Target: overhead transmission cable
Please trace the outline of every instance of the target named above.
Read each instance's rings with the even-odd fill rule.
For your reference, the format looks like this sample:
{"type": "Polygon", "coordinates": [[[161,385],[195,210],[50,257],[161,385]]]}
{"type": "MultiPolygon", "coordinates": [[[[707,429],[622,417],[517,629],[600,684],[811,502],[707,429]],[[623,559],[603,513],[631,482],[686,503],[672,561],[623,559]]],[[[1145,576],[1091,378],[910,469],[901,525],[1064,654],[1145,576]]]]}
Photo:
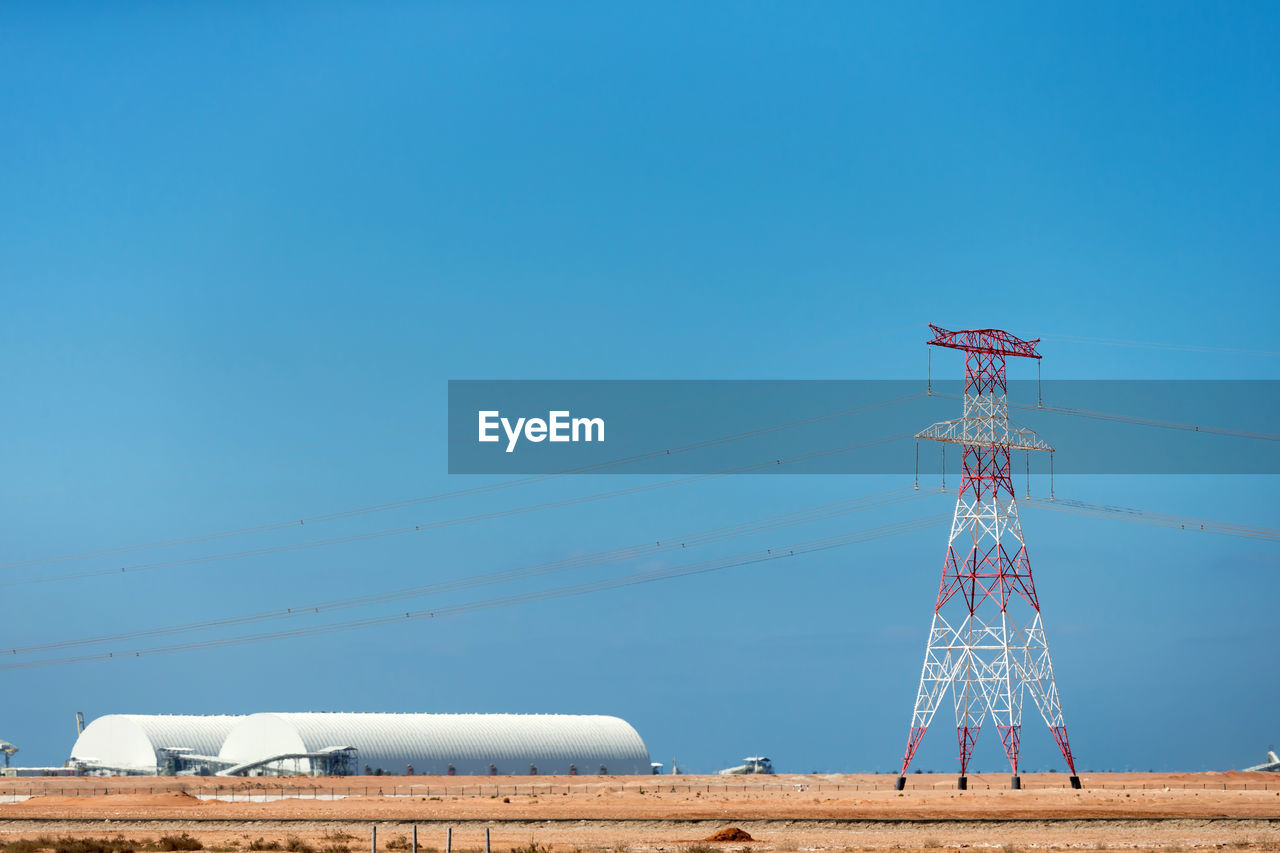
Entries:
{"type": "MultiPolygon", "coordinates": [[[[1141,416],[1082,409],[1046,403],[1028,404],[1008,401],[1008,408],[1029,411],[1039,411],[1100,420],[1177,430],[1269,441],[1280,441],[1280,434],[1243,430],[1141,416]]],[[[957,399],[963,399],[963,395],[948,393],[933,392],[935,396],[957,399]]]]}
{"type": "Polygon", "coordinates": [[[597,552],[517,568],[495,571],[422,585],[244,615],[225,617],[177,625],[140,629],[112,634],[23,645],[0,650],[0,654],[15,655],[200,631],[272,620],[295,618],[413,598],[418,598],[616,563],[777,530],[796,525],[833,519],[855,513],[915,500],[926,495],[906,487],[894,489],[757,519],[597,552]]]}
{"type": "Polygon", "coordinates": [[[1163,527],[1271,541],[1280,541],[1280,529],[1245,525],[1229,522],[1194,518],[1150,511],[1128,507],[1095,503],[1058,497],[1053,501],[1033,497],[1027,500],[1028,505],[1036,508],[1163,527]]]}
{"type": "MultiPolygon", "coordinates": [[[[923,396],[917,393],[753,430],[583,466],[555,473],[535,475],[404,500],[371,505],[324,514],[209,533],[76,553],[0,563],[0,571],[88,559],[122,555],[126,553],[207,542],[240,536],[283,530],[507,489],[573,474],[582,474],[677,453],[681,453],[892,405],[923,396]]],[[[174,566],[195,564],[397,535],[435,527],[566,505],[580,499],[567,499],[559,502],[444,521],[298,544],[246,550],[229,554],[160,562],[1,583],[6,586],[98,576],[174,566]]],[[[1280,435],[1239,430],[1051,405],[1032,406],[1010,402],[1012,408],[1041,411],[1142,425],[1273,441],[1280,440],[1280,435]]],[[[640,487],[640,491],[686,483],[709,476],[719,476],[720,472],[640,487]]],[[[592,500],[630,493],[634,490],[620,490],[599,496],[590,496],[580,500],[592,500]]]]}
{"type": "Polygon", "coordinates": [[[1169,429],[1270,441],[1280,441],[1280,434],[1257,432],[1139,416],[1095,411],[1050,404],[1036,405],[1021,404],[1009,402],[1009,407],[1025,410],[1036,410],[1094,419],[1169,429]]]}
{"type": "Polygon", "coordinates": [[[617,577],[486,599],[427,610],[420,610],[323,625],[136,649],[123,652],[107,652],[2,664],[0,670],[12,670],[129,658],[317,635],[415,620],[442,617],[596,592],[778,560],[904,533],[915,532],[942,524],[949,518],[949,513],[884,525],[776,548],[763,549],[733,556],[668,567],[617,577]]]}
{"type": "Polygon", "coordinates": [[[748,439],[840,418],[898,404],[922,397],[923,391],[833,411],[772,425],[681,445],[575,467],[552,473],[540,474],[396,501],[370,505],[283,521],[278,521],[207,533],[74,553],[0,563],[0,571],[88,559],[116,556],[139,551],[201,543],[240,536],[270,532],[366,515],[503,490],[576,474],[611,473],[608,469],[657,458],[695,451],[730,442],[748,439]]]}
{"type": "Polygon", "coordinates": [[[1155,342],[1103,337],[1094,337],[1065,334],[1044,334],[1041,339],[1057,341],[1150,349],[1156,350],[1265,356],[1270,357],[1280,356],[1280,352],[1274,351],[1181,343],[1155,342]]]}
{"type": "MultiPolygon", "coordinates": [[[[775,530],[793,525],[824,520],[903,502],[933,494],[902,487],[832,503],[674,537],[522,567],[388,591],[232,617],[91,637],[7,648],[4,653],[16,655],[147,637],[163,636],[271,620],[305,616],[480,587],[588,567],[604,565],[775,530]]],[[[1067,499],[1052,502],[1029,496],[1026,501],[1032,507],[1172,528],[1280,542],[1280,529],[1258,527],[1186,517],[1132,508],[1067,499]]]]}
{"type": "MultiPolygon", "coordinates": [[[[950,516],[944,514],[832,536],[779,549],[765,549],[753,558],[728,558],[728,562],[713,560],[627,576],[431,609],[288,630],[146,648],[123,653],[111,652],[0,665],[0,669],[15,669],[130,657],[312,635],[392,623],[406,620],[458,614],[709,571],[793,555],[916,530],[940,523],[950,516]]],[[[582,563],[605,564],[769,530],[908,500],[930,493],[912,493],[903,488],[758,520],[713,529],[672,540],[656,540],[653,546],[634,546],[527,567],[350,599],[351,606],[362,606],[400,599],[472,588],[583,567],[582,563]]],[[[1067,499],[1053,503],[1033,497],[1028,503],[1036,507],[1184,529],[1273,540],[1280,539],[1280,530],[1202,520],[1067,499]]],[[[76,641],[63,641],[8,650],[15,654],[139,639],[305,614],[326,612],[344,608],[343,600],[317,605],[167,628],[149,629],[76,641]]]]}
{"type": "Polygon", "coordinates": [[[199,565],[226,560],[268,555],[403,535],[442,528],[643,493],[731,475],[757,472],[776,467],[820,458],[906,439],[909,435],[901,434],[807,453],[780,459],[773,459],[705,474],[694,475],[624,488],[527,505],[381,530],[304,542],[287,543],[244,550],[104,569],[88,570],[0,582],[0,588],[135,573],[157,569],[199,565]]]}

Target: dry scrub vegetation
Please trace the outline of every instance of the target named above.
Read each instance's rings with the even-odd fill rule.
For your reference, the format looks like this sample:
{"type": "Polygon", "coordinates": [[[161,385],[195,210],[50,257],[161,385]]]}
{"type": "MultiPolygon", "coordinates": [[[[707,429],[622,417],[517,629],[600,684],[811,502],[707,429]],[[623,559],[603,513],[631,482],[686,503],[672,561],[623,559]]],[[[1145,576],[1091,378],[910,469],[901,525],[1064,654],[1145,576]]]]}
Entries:
{"type": "Polygon", "coordinates": [[[205,849],[203,844],[186,833],[178,835],[165,835],[154,841],[145,842],[119,837],[78,837],[66,836],[55,838],[47,835],[29,839],[14,840],[0,844],[0,853],[38,853],[43,850],[55,853],[142,853],[146,851],[196,851],[205,849]]]}

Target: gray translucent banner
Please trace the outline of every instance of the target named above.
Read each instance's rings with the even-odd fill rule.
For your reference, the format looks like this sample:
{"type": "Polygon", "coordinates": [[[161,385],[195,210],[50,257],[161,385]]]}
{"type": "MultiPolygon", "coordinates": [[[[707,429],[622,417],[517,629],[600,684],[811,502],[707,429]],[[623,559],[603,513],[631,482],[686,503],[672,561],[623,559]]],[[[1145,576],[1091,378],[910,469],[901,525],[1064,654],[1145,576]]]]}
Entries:
{"type": "MultiPolygon", "coordinates": [[[[449,383],[449,473],[458,474],[634,473],[639,474],[902,474],[939,472],[945,455],[950,472],[959,468],[959,446],[920,440],[913,435],[933,423],[962,417],[962,382],[886,380],[806,381],[552,381],[456,380],[449,383]]],[[[1280,381],[1123,381],[1010,381],[1008,397],[1010,422],[1033,430],[1053,448],[1053,467],[1057,474],[1280,474],[1280,435],[1273,433],[1280,407],[1280,381]]],[[[1049,471],[1048,453],[1031,453],[1032,472],[1049,471]]],[[[1014,470],[1024,471],[1023,453],[1018,450],[1014,470]]]]}

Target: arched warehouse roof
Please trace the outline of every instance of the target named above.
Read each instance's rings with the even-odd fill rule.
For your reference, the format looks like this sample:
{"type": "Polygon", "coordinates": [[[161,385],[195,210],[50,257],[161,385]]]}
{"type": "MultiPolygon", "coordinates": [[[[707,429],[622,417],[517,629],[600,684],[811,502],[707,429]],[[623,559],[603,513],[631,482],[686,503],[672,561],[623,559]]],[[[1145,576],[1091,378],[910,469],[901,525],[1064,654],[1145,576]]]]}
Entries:
{"type": "Polygon", "coordinates": [[[159,761],[158,751],[163,748],[186,748],[197,754],[217,756],[227,735],[242,716],[135,715],[117,714],[99,717],[89,724],[79,736],[72,749],[71,761],[97,767],[141,773],[156,773],[159,761]]]}
{"type": "MultiPolygon", "coordinates": [[[[613,716],[488,714],[285,713],[259,713],[242,718],[225,738],[219,758],[242,765],[278,756],[317,753],[331,747],[355,747],[358,773],[366,768],[400,776],[412,765],[415,774],[444,775],[452,764],[459,775],[486,775],[493,766],[498,774],[528,774],[533,765],[539,774],[565,774],[573,764],[581,774],[597,774],[603,766],[611,775],[649,774],[651,761],[641,737],[627,722],[613,716]]],[[[304,759],[300,765],[291,760],[278,769],[296,766],[301,773],[310,771],[310,762],[304,759]]]]}

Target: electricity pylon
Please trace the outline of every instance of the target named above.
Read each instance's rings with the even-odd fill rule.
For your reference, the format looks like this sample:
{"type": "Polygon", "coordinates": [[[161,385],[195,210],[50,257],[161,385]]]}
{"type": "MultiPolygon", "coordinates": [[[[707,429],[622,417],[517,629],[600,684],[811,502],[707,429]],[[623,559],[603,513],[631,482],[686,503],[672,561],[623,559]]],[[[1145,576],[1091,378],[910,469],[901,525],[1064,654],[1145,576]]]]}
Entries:
{"type": "Polygon", "coordinates": [[[1038,434],[1008,421],[1006,357],[1042,358],[1036,351],[1038,340],[1024,341],[998,329],[950,331],[931,325],[934,336],[929,345],[962,350],[966,356],[962,418],[934,424],[918,434],[917,438],[961,445],[962,476],[909,735],[897,787],[903,790],[907,769],[948,689],[953,695],[960,766],[959,789],[967,788],[967,768],[982,725],[989,715],[993,720],[1012,769],[1012,788],[1022,787],[1018,767],[1023,699],[1028,694],[1045,721],[1070,770],[1072,788],[1080,788],[1068,739],[1015,498],[1010,461],[1011,451],[1054,451],[1038,434]]]}

